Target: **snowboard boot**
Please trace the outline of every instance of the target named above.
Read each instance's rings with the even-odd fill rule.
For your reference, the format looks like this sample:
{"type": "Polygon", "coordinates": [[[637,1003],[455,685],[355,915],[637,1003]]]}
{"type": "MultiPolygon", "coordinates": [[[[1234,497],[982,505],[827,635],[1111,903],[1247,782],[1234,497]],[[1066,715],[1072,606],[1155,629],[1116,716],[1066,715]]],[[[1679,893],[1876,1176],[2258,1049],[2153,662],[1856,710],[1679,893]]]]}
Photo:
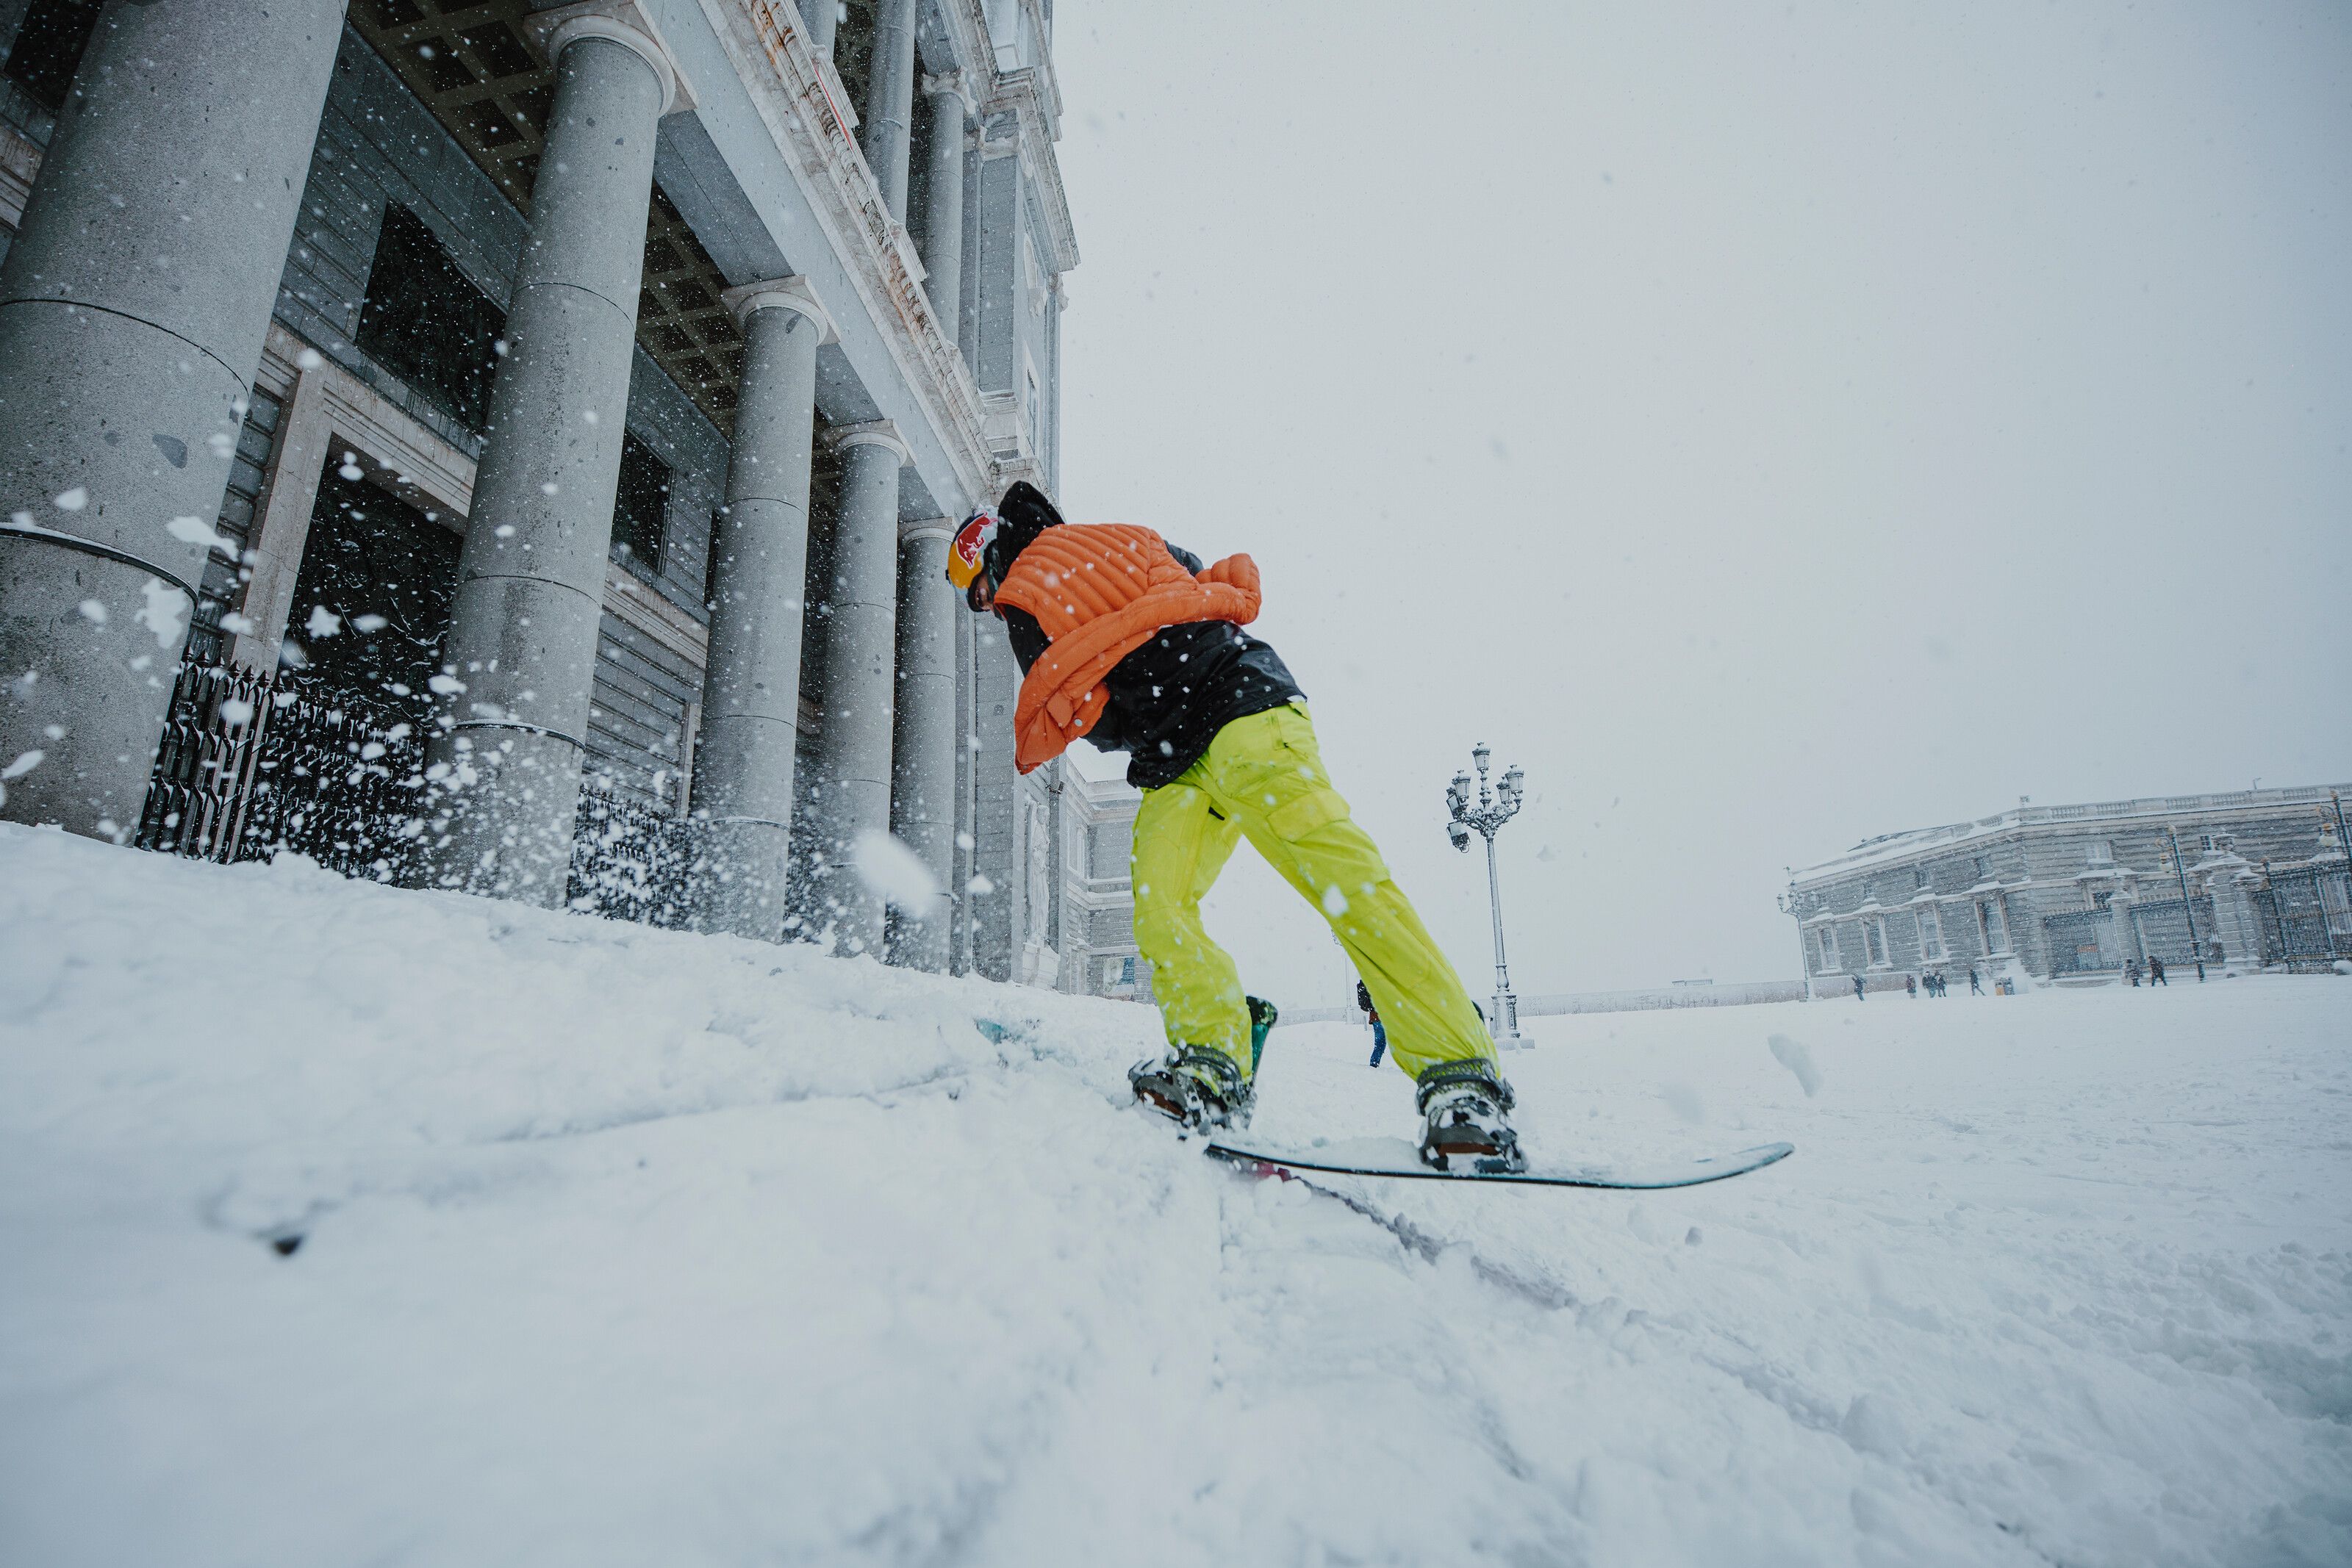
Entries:
{"type": "Polygon", "coordinates": [[[1221,1051],[1189,1046],[1171,1051],[1165,1058],[1139,1062],[1129,1073],[1136,1101],[1193,1132],[1247,1127],[1254,1104],[1254,1085],[1243,1079],[1237,1064],[1221,1051]]]}
{"type": "Polygon", "coordinates": [[[1255,997],[1245,997],[1251,1020],[1251,1055],[1253,1083],[1260,1062],[1266,1039],[1278,1019],[1278,1010],[1272,1001],[1255,997]]]}
{"type": "Polygon", "coordinates": [[[1425,1120],[1419,1153],[1423,1163],[1439,1171],[1469,1171],[1485,1176],[1523,1172],[1527,1164],[1507,1115],[1516,1101],[1493,1064],[1483,1059],[1439,1062],[1422,1071],[1417,1081],[1417,1103],[1425,1120]]]}

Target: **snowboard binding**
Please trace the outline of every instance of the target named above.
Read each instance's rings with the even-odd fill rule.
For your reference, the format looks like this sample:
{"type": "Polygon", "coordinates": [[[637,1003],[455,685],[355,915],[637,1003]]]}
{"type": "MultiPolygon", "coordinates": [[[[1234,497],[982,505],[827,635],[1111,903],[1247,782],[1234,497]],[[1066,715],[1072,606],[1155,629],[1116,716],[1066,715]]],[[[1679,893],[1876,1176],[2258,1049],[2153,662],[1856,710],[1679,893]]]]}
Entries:
{"type": "Polygon", "coordinates": [[[1416,1099],[1425,1122],[1419,1151],[1423,1163],[1443,1173],[1466,1170],[1482,1176],[1522,1173],[1528,1166],[1508,1115],[1516,1102],[1511,1091],[1490,1062],[1481,1059],[1435,1063],[1418,1075],[1416,1099]]]}
{"type": "Polygon", "coordinates": [[[1188,1132],[1247,1128],[1255,1100],[1254,1085],[1243,1077],[1238,1064],[1221,1051],[1189,1046],[1171,1051],[1165,1058],[1137,1063],[1128,1074],[1136,1102],[1177,1123],[1188,1132]]]}

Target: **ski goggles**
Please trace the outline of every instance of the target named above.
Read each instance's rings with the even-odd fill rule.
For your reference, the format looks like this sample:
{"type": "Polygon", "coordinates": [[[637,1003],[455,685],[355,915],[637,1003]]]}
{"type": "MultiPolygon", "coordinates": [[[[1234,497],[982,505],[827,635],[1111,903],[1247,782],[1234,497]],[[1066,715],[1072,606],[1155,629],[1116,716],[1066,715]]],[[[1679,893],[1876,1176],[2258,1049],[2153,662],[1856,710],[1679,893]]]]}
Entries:
{"type": "Polygon", "coordinates": [[[1000,519],[991,512],[984,510],[973,513],[958,531],[950,544],[946,567],[946,579],[960,591],[967,591],[983,567],[986,549],[1002,525],[1000,519]]]}

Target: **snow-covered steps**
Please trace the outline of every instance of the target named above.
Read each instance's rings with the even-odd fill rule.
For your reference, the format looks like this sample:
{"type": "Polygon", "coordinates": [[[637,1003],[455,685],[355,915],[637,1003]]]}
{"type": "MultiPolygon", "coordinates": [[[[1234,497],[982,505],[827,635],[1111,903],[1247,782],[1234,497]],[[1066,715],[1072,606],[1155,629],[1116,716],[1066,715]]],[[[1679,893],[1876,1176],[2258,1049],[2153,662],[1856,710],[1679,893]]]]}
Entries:
{"type": "MultiPolygon", "coordinates": [[[[1567,1162],[1793,1139],[1804,1153],[1761,1176],[1667,1194],[1529,1195],[1368,1182],[1336,1198],[1234,1174],[1124,1106],[1124,1067],[1155,1042],[1149,1012],[773,948],[351,883],[303,866],[213,868],[0,825],[0,1561],[57,1564],[1430,1562],[2177,1563],[2345,1562],[2352,1366],[2350,984],[2331,977],[2127,991],[1561,1018],[1509,1064],[1532,1156],[1567,1162]]],[[[1256,1133],[1283,1141],[1404,1135],[1414,1123],[1402,1075],[1366,1069],[1359,1030],[1286,1027],[1267,1054],[1256,1133]]]]}

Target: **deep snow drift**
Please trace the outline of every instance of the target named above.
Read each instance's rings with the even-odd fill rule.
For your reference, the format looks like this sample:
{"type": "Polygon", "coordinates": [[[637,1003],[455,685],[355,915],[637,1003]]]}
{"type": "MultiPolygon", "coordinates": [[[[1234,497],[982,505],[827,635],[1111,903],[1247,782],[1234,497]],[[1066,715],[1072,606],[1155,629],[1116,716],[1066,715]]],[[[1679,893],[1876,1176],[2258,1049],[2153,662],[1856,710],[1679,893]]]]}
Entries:
{"type": "MultiPolygon", "coordinates": [[[[1124,1108],[1123,1069],[1156,1035],[1144,1009],[899,974],[861,962],[345,883],[302,864],[219,869],[0,826],[0,1561],[35,1564],[1031,1563],[2340,1563],[2352,1559],[2352,982],[2324,977],[1935,1003],[1892,998],[1535,1020],[1541,1048],[1508,1061],[1535,1153],[1605,1158],[1792,1138],[1792,1160],[1722,1186],[1651,1196],[1332,1182],[1347,1201],[1225,1170],[1124,1108]]],[[[1260,1128],[1278,1137],[1404,1133],[1412,1113],[1402,1075],[1366,1069],[1364,1032],[1329,1024],[1277,1030],[1267,1051],[1260,1128]]]]}

